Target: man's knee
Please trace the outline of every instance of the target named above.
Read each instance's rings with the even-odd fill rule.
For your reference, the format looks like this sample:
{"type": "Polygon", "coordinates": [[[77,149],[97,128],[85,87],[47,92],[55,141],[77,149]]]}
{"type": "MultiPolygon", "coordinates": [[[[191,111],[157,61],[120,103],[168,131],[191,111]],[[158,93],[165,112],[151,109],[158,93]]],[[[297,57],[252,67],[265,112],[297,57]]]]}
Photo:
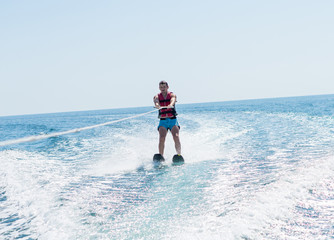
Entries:
{"type": "Polygon", "coordinates": [[[159,133],[159,138],[162,139],[166,138],[167,132],[167,130],[165,128],[161,127],[160,126],[159,133]]]}
{"type": "Polygon", "coordinates": [[[175,125],[172,129],[171,132],[173,136],[178,136],[179,134],[179,127],[175,125]]]}
{"type": "Polygon", "coordinates": [[[160,136],[159,141],[161,142],[165,142],[166,136],[160,136]]]}

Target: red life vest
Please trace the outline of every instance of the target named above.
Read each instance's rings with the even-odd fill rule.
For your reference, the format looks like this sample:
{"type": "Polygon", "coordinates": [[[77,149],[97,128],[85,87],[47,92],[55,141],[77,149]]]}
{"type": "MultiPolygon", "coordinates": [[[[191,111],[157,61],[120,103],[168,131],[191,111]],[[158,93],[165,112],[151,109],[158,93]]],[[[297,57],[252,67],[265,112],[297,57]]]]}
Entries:
{"type": "MultiPolygon", "coordinates": [[[[160,109],[159,112],[159,118],[175,118],[177,115],[175,108],[175,106],[174,104],[174,108],[166,109],[160,109]]],[[[163,97],[162,93],[159,93],[158,95],[159,103],[161,107],[168,106],[170,104],[172,92],[168,92],[166,99],[163,97]]]]}

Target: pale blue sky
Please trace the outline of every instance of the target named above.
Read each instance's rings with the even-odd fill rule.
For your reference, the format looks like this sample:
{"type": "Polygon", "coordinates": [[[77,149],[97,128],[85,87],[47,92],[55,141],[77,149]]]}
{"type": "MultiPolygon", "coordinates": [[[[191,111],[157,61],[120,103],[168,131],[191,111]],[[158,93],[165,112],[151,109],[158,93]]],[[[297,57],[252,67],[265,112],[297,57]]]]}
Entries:
{"type": "Polygon", "coordinates": [[[179,103],[207,102],[246,99],[324,94],[334,93],[334,1],[288,0],[273,1],[265,0],[209,1],[183,0],[173,1],[138,1],[72,1],[68,0],[46,1],[1,1],[0,6],[1,45],[0,56],[0,116],[39,113],[145,106],[153,105],[152,98],[158,91],[158,82],[163,79],[169,82],[171,90],[177,94],[179,103]]]}

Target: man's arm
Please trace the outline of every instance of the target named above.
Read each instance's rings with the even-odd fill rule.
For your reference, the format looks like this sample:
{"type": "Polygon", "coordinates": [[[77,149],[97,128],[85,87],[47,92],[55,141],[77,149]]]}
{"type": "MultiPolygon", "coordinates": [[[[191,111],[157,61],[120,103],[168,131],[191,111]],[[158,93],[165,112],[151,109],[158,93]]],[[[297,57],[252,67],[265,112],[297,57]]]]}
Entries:
{"type": "Polygon", "coordinates": [[[170,104],[166,107],[168,108],[173,108],[176,102],[176,96],[173,92],[171,95],[171,97],[170,104]]]}
{"type": "Polygon", "coordinates": [[[155,106],[154,107],[159,109],[160,107],[158,96],[159,95],[155,95],[153,99],[154,104],[155,106]]]}

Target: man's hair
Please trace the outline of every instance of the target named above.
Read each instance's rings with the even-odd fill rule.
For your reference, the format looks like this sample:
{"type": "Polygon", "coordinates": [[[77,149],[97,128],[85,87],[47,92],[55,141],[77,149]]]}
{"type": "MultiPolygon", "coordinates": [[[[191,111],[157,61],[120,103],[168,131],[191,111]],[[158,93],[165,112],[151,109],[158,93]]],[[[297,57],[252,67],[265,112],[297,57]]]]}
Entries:
{"type": "Polygon", "coordinates": [[[166,84],[167,88],[168,87],[168,83],[165,81],[163,80],[159,82],[159,85],[166,84]]]}

